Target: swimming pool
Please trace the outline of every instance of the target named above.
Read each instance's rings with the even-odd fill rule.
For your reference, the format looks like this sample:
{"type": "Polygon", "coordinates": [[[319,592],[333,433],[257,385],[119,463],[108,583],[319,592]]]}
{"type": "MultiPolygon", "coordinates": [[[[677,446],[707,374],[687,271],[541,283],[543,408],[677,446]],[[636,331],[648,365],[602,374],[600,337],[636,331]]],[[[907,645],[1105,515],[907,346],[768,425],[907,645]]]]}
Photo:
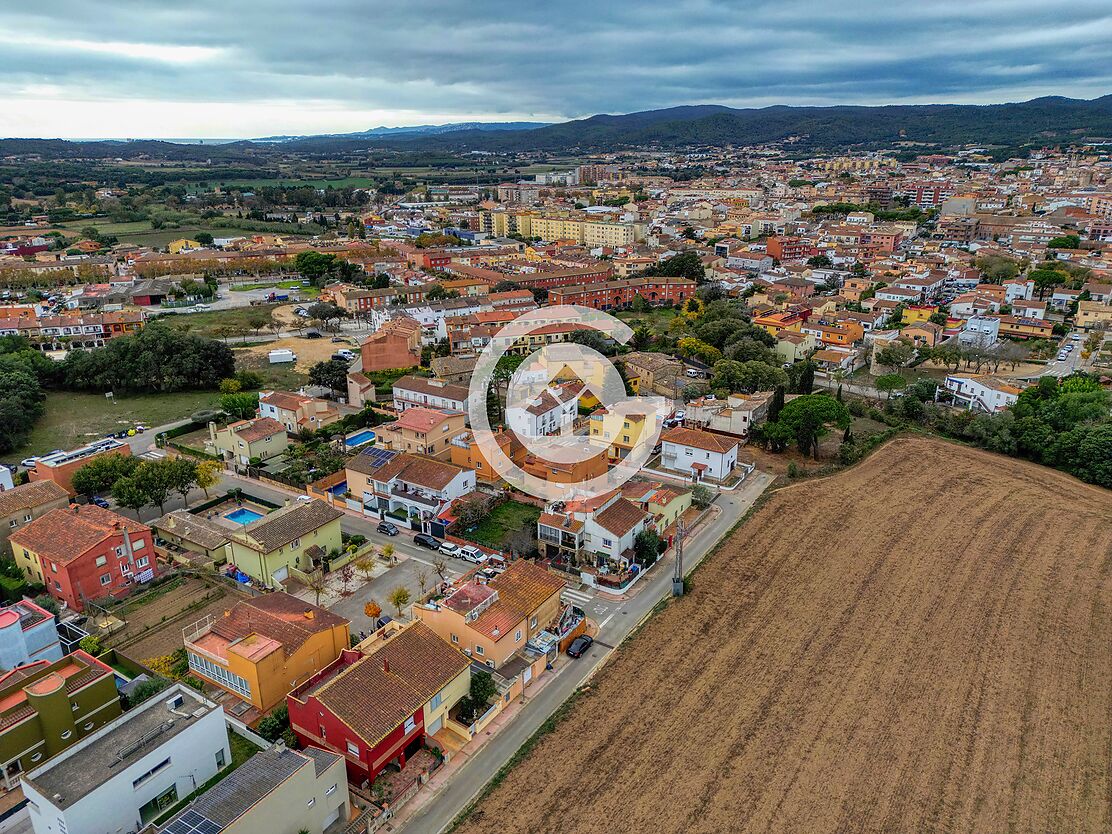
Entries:
{"type": "Polygon", "coordinates": [[[365,429],[348,436],[345,440],[345,445],[350,448],[356,447],[370,443],[375,440],[376,434],[373,430],[365,429]]]}
{"type": "Polygon", "coordinates": [[[243,524],[248,524],[257,520],[263,518],[263,514],[244,508],[240,508],[224,515],[225,518],[236,523],[243,524]]]}

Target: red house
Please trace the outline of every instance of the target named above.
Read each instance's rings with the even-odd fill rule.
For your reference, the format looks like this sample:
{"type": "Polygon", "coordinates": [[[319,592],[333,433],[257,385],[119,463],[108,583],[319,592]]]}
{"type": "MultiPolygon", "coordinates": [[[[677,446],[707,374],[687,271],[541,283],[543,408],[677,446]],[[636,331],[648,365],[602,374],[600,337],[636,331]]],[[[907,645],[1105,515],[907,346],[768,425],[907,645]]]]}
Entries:
{"type": "Polygon", "coordinates": [[[404,768],[407,757],[420,748],[426,736],[439,732],[448,710],[469,690],[471,659],[438,637],[427,625],[417,621],[403,625],[391,624],[359,646],[364,650],[344,650],[340,657],[287,695],[290,725],[301,744],[325,748],[345,756],[349,780],[355,784],[370,783],[391,763],[404,768]]]}
{"type": "Polygon", "coordinates": [[[797,237],[788,237],[777,236],[768,238],[766,246],[767,254],[782,263],[805,260],[815,255],[818,251],[813,245],[797,237]]]}
{"type": "Polygon", "coordinates": [[[11,534],[9,538],[16,562],[30,582],[44,584],[50,595],[77,611],[83,611],[86,601],[126,591],[135,583],[146,583],[154,577],[157,569],[151,530],[148,526],[109,510],[92,505],[72,505],[67,508],[54,509],[11,534]]]}

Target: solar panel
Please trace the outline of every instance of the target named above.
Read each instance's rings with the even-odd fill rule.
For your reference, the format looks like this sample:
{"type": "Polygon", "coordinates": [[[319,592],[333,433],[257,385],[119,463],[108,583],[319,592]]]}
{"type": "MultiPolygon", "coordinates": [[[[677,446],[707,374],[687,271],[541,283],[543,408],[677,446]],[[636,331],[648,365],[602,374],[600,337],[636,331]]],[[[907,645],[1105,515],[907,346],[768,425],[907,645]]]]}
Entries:
{"type": "Polygon", "coordinates": [[[387,463],[398,454],[398,451],[380,448],[372,448],[361,453],[361,455],[367,459],[372,467],[377,468],[387,463]]]}
{"type": "Polygon", "coordinates": [[[223,830],[221,826],[194,810],[190,809],[184,812],[181,817],[173,821],[163,829],[163,834],[219,834],[223,830]]]}

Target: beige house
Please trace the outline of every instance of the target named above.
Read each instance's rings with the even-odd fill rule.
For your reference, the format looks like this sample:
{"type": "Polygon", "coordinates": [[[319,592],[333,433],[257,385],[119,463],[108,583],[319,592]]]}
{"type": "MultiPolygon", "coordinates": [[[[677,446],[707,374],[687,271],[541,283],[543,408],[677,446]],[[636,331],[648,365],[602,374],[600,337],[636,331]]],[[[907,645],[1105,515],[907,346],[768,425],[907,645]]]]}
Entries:
{"type": "Polygon", "coordinates": [[[230,461],[240,466],[247,466],[254,457],[265,461],[283,454],[288,447],[287,430],[282,424],[270,417],[260,417],[233,423],[218,429],[215,423],[209,423],[210,440],[219,455],[226,461],[230,461]]]}
{"type": "Polygon", "coordinates": [[[272,418],[284,426],[288,433],[296,434],[303,430],[314,431],[341,420],[341,415],[334,405],[324,400],[300,394],[278,391],[260,392],[259,409],[259,416],[272,418]]]}
{"type": "Polygon", "coordinates": [[[214,568],[227,562],[230,552],[229,541],[230,530],[217,522],[189,512],[183,508],[169,512],[150,524],[161,542],[155,541],[169,553],[172,561],[189,566],[214,568]]]}
{"type": "Polygon", "coordinates": [[[11,548],[8,541],[9,534],[53,509],[66,507],[69,503],[69,493],[62,487],[52,481],[46,480],[28,483],[0,493],[0,555],[11,555],[11,548]]]}
{"type": "Polygon", "coordinates": [[[377,427],[378,445],[383,448],[423,455],[444,461],[451,460],[451,440],[465,430],[465,415],[459,411],[421,407],[410,407],[403,412],[396,421],[377,427]]]}
{"type": "Polygon", "coordinates": [[[790,331],[780,331],[776,337],[777,341],[775,350],[785,363],[794,363],[805,359],[817,346],[817,339],[813,334],[790,331]]]}

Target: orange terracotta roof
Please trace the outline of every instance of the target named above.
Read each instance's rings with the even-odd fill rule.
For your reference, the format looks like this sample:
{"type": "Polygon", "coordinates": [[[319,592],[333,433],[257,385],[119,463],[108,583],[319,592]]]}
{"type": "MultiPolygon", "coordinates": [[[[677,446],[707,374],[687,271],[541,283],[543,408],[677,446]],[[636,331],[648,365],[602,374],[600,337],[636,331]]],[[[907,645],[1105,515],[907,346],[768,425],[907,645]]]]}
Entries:
{"type": "Polygon", "coordinates": [[[125,529],[131,533],[142,533],[151,530],[147,526],[110,510],[91,505],[77,506],[54,509],[11,534],[9,540],[40,556],[60,564],[66,565],[106,540],[119,534],[125,529]]]}
{"type": "Polygon", "coordinates": [[[665,432],[661,438],[662,442],[669,442],[722,454],[727,453],[738,446],[738,442],[734,439],[703,431],[681,427],[676,427],[665,432]]]}

